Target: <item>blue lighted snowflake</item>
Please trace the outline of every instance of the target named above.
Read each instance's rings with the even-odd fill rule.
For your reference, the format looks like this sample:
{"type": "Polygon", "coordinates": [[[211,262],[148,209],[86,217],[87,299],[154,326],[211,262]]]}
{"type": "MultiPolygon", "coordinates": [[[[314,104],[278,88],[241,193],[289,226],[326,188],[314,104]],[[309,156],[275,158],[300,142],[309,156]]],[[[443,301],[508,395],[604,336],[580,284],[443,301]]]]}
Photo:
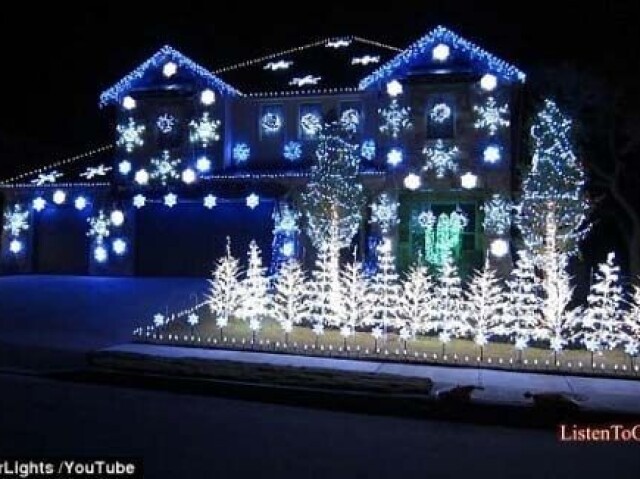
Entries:
{"type": "Polygon", "coordinates": [[[288,160],[295,161],[301,158],[302,154],[302,149],[300,143],[295,141],[290,141],[284,145],[284,157],[288,160]]]}
{"type": "Polygon", "coordinates": [[[28,221],[29,211],[23,211],[21,205],[15,204],[13,209],[8,209],[4,214],[4,220],[3,231],[9,231],[13,237],[18,237],[22,231],[25,231],[29,229],[29,223],[28,221]]]}
{"type": "Polygon", "coordinates": [[[156,125],[161,132],[166,134],[172,132],[176,122],[176,120],[174,116],[168,114],[164,114],[159,116],[156,122],[156,125]]]}
{"type": "Polygon", "coordinates": [[[249,146],[245,143],[238,143],[233,147],[232,154],[233,158],[236,162],[241,163],[245,162],[249,159],[250,155],[250,150],[249,146]]]}
{"type": "Polygon", "coordinates": [[[496,194],[489,200],[485,202],[483,207],[484,215],[483,227],[486,234],[493,235],[501,235],[505,234],[510,230],[511,224],[511,219],[512,203],[505,198],[496,194]]]}
{"type": "Polygon", "coordinates": [[[367,160],[371,161],[375,158],[376,150],[376,146],[374,140],[369,139],[364,141],[361,146],[361,156],[367,160]]]}
{"type": "Polygon", "coordinates": [[[282,129],[283,123],[282,117],[278,114],[273,112],[267,112],[262,116],[261,123],[262,129],[265,134],[270,135],[276,134],[282,129]]]}

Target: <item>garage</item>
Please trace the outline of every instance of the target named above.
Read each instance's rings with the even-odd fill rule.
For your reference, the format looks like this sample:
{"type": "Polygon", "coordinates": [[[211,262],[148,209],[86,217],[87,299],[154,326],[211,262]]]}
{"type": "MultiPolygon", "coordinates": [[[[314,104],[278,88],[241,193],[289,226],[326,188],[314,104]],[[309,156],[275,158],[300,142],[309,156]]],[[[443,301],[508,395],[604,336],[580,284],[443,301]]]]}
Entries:
{"type": "Polygon", "coordinates": [[[151,204],[136,211],[136,274],[148,276],[210,276],[215,260],[225,253],[226,238],[230,236],[232,243],[232,253],[244,262],[248,245],[252,238],[256,240],[263,253],[264,266],[268,266],[270,262],[273,221],[271,217],[275,202],[262,200],[257,207],[251,209],[242,202],[224,202],[208,210],[200,203],[182,203],[172,208],[159,204],[151,204]]]}
{"type": "Polygon", "coordinates": [[[70,207],[68,208],[46,208],[35,216],[35,220],[34,259],[35,271],[39,273],[64,274],[76,274],[83,275],[88,273],[89,238],[87,236],[87,216],[70,207]]]}

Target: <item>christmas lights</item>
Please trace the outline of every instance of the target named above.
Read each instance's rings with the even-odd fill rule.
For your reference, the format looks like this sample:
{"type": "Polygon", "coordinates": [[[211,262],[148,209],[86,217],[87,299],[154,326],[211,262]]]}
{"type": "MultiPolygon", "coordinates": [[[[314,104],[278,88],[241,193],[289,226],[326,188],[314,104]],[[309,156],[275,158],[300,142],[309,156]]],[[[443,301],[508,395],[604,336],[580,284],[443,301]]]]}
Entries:
{"type": "Polygon", "coordinates": [[[398,203],[392,200],[387,193],[382,193],[378,198],[371,206],[372,214],[370,222],[378,225],[382,234],[384,235],[388,234],[395,225],[399,223],[398,214],[398,203]]]}
{"type": "Polygon", "coordinates": [[[233,146],[232,152],[232,156],[234,160],[238,163],[244,163],[249,159],[251,151],[249,146],[245,143],[238,143],[233,146]]]}
{"type": "Polygon", "coordinates": [[[145,130],[145,126],[137,124],[133,118],[129,117],[127,124],[123,124],[117,125],[116,129],[119,135],[118,139],[116,143],[119,146],[123,146],[128,153],[132,152],[135,147],[142,146],[144,143],[142,136],[145,130]]]}
{"type": "Polygon", "coordinates": [[[221,123],[219,120],[211,119],[208,112],[204,112],[199,120],[192,120],[189,124],[191,129],[190,140],[193,143],[199,143],[206,148],[211,143],[219,140],[220,136],[218,132],[221,123]]]}
{"type": "Polygon", "coordinates": [[[459,153],[458,149],[455,145],[451,146],[446,146],[442,139],[438,139],[434,144],[425,146],[422,151],[426,158],[423,168],[426,171],[434,170],[437,178],[442,178],[448,171],[452,172],[456,172],[458,168],[457,158],[459,153]]]}
{"type": "Polygon", "coordinates": [[[295,161],[300,159],[302,155],[302,148],[300,143],[295,141],[289,141],[284,145],[284,149],[283,154],[284,158],[290,161],[295,161]]]}
{"type": "Polygon", "coordinates": [[[508,127],[510,124],[509,120],[505,118],[509,113],[509,107],[506,103],[501,106],[498,105],[494,97],[488,97],[484,105],[480,106],[475,105],[473,108],[478,117],[473,126],[478,129],[486,129],[491,137],[496,134],[499,128],[504,127],[508,127]]]}

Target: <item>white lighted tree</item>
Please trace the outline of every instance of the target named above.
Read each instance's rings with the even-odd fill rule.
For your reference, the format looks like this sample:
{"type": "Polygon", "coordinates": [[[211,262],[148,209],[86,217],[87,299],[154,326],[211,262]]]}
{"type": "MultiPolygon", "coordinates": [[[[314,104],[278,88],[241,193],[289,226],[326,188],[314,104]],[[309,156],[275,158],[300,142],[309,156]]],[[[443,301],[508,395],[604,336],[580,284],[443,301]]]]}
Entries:
{"type": "Polygon", "coordinates": [[[300,324],[307,316],[308,312],[307,295],[307,287],[305,275],[299,262],[295,260],[288,260],[282,264],[275,282],[271,310],[273,316],[280,325],[285,333],[285,343],[288,343],[289,336],[294,325],[300,324]]]}
{"type": "Polygon", "coordinates": [[[404,330],[412,336],[419,332],[426,333],[434,329],[434,325],[432,321],[434,302],[434,282],[426,265],[420,261],[410,267],[406,274],[402,284],[401,294],[399,298],[398,318],[397,326],[400,331],[404,330]]]}
{"type": "Polygon", "coordinates": [[[587,350],[593,353],[606,349],[610,350],[616,347],[621,339],[622,316],[621,309],[623,298],[622,288],[619,282],[619,276],[620,268],[614,263],[615,257],[614,253],[609,253],[606,262],[598,265],[587,299],[588,307],[582,320],[579,324],[581,339],[587,350]]]}
{"type": "Polygon", "coordinates": [[[451,256],[447,254],[440,269],[440,274],[434,288],[434,315],[435,323],[439,332],[439,340],[442,344],[442,352],[445,353],[446,344],[450,342],[453,337],[457,337],[462,331],[464,313],[463,308],[463,297],[460,277],[456,266],[451,256]]]}
{"type": "Polygon", "coordinates": [[[262,266],[262,261],[261,252],[254,239],[250,243],[248,253],[248,265],[246,270],[245,277],[240,283],[241,291],[241,301],[238,310],[238,316],[248,322],[252,330],[254,343],[256,333],[260,328],[261,319],[267,312],[269,304],[268,289],[268,279],[266,276],[266,268],[262,266]]]}
{"type": "Polygon", "coordinates": [[[484,348],[492,336],[506,334],[503,319],[504,293],[500,280],[486,259],[483,269],[475,271],[471,280],[468,284],[465,293],[465,323],[464,328],[472,337],[475,343],[479,346],[481,360],[483,360],[484,348]]]}
{"type": "Polygon", "coordinates": [[[241,298],[239,280],[240,272],[239,261],[231,255],[230,241],[227,237],[226,254],[218,260],[213,273],[213,278],[209,280],[210,288],[207,298],[211,311],[215,317],[217,326],[219,327],[221,336],[224,327],[226,327],[232,315],[234,315],[239,307],[241,298]]]}
{"type": "Polygon", "coordinates": [[[371,286],[373,304],[372,304],[374,320],[382,330],[383,338],[385,338],[389,327],[395,324],[398,318],[398,312],[400,287],[395,265],[395,259],[390,239],[385,239],[378,248],[378,270],[372,279],[371,286]]]}
{"type": "Polygon", "coordinates": [[[369,287],[369,281],[364,275],[362,263],[356,260],[356,254],[354,250],[353,261],[345,264],[340,273],[340,279],[342,299],[341,318],[341,327],[340,332],[344,339],[344,347],[346,348],[347,339],[355,334],[355,328],[365,324],[370,323],[371,309],[371,293],[369,287]]]}
{"type": "Polygon", "coordinates": [[[627,311],[623,318],[624,324],[621,331],[621,337],[624,344],[625,353],[629,355],[633,365],[633,359],[638,353],[640,349],[640,287],[636,284],[634,284],[632,297],[629,303],[627,311]]]}

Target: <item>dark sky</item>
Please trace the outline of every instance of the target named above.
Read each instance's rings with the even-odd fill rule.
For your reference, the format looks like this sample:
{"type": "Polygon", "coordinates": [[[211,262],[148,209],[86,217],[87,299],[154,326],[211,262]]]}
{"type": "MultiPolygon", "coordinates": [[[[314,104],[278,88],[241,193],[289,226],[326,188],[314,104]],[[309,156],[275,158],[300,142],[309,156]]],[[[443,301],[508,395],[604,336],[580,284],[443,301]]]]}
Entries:
{"type": "Polygon", "coordinates": [[[412,2],[391,2],[380,8],[366,4],[349,6],[310,3],[311,18],[301,9],[274,6],[276,2],[254,8],[243,2],[207,2],[207,8],[173,1],[170,8],[133,9],[130,2],[112,2],[107,6],[76,10],[64,7],[44,9],[28,2],[15,6],[15,13],[4,12],[0,21],[0,37],[3,47],[3,64],[0,74],[3,96],[0,118],[0,173],[2,177],[31,165],[44,164],[110,141],[109,116],[97,106],[98,94],[167,42],[200,63],[213,68],[328,36],[354,34],[403,47],[438,24],[443,24],[527,71],[546,65],[568,62],[606,77],[611,84],[637,82],[640,70],[637,50],[640,38],[632,1],[511,2],[507,7],[496,6],[491,2],[430,1],[412,2]]]}

